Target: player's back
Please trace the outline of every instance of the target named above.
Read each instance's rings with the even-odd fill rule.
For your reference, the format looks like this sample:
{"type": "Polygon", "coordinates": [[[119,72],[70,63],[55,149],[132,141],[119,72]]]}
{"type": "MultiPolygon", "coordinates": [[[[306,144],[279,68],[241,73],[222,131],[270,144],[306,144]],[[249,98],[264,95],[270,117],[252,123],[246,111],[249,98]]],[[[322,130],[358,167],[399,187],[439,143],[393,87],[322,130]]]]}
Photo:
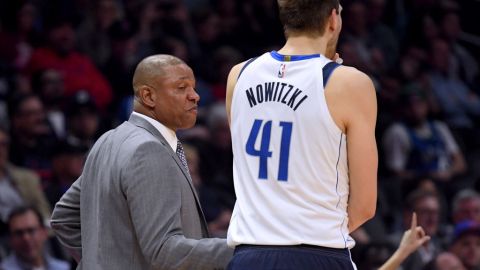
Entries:
{"type": "Polygon", "coordinates": [[[331,117],[324,93],[325,84],[330,73],[338,65],[321,55],[283,56],[276,52],[270,52],[263,55],[245,65],[237,81],[232,99],[231,114],[231,127],[234,158],[234,177],[237,200],[228,233],[229,245],[249,244],[264,245],[290,245],[307,244],[335,248],[351,248],[355,242],[349,237],[348,230],[347,202],[349,193],[346,138],[331,117]]]}

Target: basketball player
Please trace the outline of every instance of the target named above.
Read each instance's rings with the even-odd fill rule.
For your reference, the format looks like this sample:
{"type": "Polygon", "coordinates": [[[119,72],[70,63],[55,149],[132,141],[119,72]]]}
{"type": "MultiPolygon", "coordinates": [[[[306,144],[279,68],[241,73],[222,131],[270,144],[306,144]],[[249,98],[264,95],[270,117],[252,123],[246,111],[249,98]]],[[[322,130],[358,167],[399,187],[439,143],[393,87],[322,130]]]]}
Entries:
{"type": "Polygon", "coordinates": [[[228,269],[355,269],[348,250],[355,245],[349,234],[374,215],[376,202],[377,151],[374,133],[377,112],[375,90],[372,82],[367,75],[351,67],[342,66],[331,60],[335,55],[337,42],[342,25],[340,0],[278,0],[280,16],[287,40],[285,46],[278,51],[269,52],[234,67],[229,74],[226,104],[231,128],[234,159],[234,182],[237,199],[227,237],[228,244],[237,248],[228,269]]]}

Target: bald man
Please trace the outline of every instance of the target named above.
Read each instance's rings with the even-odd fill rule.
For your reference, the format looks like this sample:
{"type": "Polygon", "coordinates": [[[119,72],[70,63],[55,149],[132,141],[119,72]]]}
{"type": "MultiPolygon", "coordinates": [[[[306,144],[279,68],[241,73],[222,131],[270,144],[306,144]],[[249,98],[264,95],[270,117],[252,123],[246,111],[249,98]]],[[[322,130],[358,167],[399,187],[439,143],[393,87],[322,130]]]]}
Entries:
{"type": "Polygon", "coordinates": [[[198,96],[195,90],[195,80],[192,70],[180,59],[167,55],[156,55],[145,58],[138,64],[133,79],[134,97],[134,111],[128,121],[104,134],[95,144],[89,154],[82,174],[56,205],[53,214],[51,224],[61,243],[66,246],[79,264],[78,269],[94,270],[99,269],[131,270],[136,269],[219,269],[225,268],[233,252],[228,248],[224,239],[209,238],[203,214],[189,174],[182,147],[175,134],[177,130],[192,127],[196,121],[198,96]]]}

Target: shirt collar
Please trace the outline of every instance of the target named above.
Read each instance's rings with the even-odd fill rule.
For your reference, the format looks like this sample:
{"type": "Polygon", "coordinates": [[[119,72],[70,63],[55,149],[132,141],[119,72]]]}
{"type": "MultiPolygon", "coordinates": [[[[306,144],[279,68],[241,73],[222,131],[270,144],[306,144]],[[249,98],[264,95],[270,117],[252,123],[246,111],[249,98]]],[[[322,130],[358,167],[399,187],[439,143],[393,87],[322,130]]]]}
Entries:
{"type": "Polygon", "coordinates": [[[156,128],[166,140],[174,152],[176,152],[177,144],[178,139],[177,139],[175,131],[167,127],[156,120],[143,114],[137,113],[138,112],[133,112],[131,113],[146,120],[156,128]]]}

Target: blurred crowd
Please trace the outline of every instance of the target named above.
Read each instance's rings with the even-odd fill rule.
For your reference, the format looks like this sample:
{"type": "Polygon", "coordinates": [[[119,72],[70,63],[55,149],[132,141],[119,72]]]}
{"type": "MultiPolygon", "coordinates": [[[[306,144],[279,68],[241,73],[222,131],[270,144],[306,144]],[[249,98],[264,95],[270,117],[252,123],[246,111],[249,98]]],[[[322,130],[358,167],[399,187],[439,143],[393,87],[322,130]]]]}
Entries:
{"type": "MultiPolygon", "coordinates": [[[[195,71],[198,92],[201,97],[198,121],[194,128],[180,132],[192,177],[198,192],[210,230],[214,236],[225,237],[235,199],[233,186],[231,142],[224,104],[226,80],[231,66],[265,52],[278,49],[284,41],[275,0],[18,0],[0,2],[0,268],[15,269],[12,265],[43,266],[47,269],[69,269],[68,257],[45,225],[56,202],[81,173],[86,154],[100,134],[128,119],[132,106],[132,75],[136,64],[147,55],[162,53],[172,54],[186,61],[195,71]]],[[[473,0],[343,0],[343,31],[337,49],[346,64],[368,73],[374,81],[378,100],[377,140],[380,158],[378,207],[376,217],[351,235],[358,241],[352,255],[360,270],[376,269],[391,255],[409,224],[412,210],[418,214],[418,222],[433,239],[408,258],[402,269],[409,270],[436,269],[480,269],[480,35],[478,24],[480,2],[473,0]]]]}

